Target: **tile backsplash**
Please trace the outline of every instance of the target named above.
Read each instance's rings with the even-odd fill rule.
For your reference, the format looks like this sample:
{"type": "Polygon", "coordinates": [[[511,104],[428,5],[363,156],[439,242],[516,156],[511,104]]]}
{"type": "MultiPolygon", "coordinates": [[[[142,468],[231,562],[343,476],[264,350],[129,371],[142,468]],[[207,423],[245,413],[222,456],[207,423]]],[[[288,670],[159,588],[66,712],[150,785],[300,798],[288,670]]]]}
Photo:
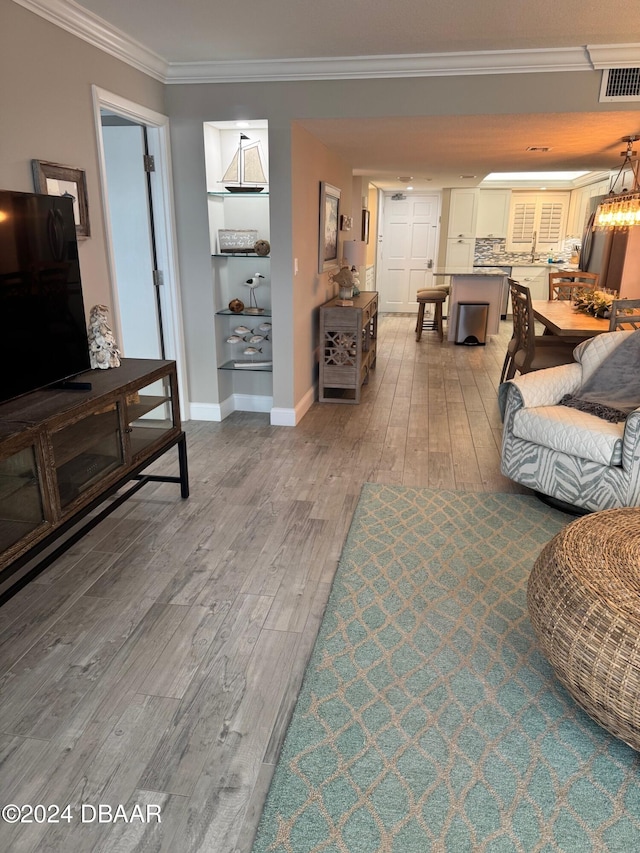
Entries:
{"type": "MultiPolygon", "coordinates": [[[[506,242],[505,238],[484,238],[475,240],[474,265],[504,265],[521,266],[531,264],[531,252],[509,252],[505,251],[506,242]]],[[[574,252],[574,248],[577,244],[574,238],[565,241],[554,254],[554,259],[569,263],[574,252]]],[[[548,259],[544,251],[536,252],[537,263],[543,263],[548,259]]]]}

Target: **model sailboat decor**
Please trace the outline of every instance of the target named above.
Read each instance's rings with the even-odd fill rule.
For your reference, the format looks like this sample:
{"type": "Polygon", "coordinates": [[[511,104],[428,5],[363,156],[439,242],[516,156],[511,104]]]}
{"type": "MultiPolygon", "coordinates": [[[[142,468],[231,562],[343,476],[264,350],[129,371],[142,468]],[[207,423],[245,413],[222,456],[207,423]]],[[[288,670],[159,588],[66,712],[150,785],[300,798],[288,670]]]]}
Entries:
{"type": "Polygon", "coordinates": [[[241,132],[238,147],[229,166],[223,176],[222,180],[225,185],[225,189],[233,193],[254,193],[261,192],[268,183],[264,167],[262,150],[259,141],[251,141],[245,134],[241,132]]]}

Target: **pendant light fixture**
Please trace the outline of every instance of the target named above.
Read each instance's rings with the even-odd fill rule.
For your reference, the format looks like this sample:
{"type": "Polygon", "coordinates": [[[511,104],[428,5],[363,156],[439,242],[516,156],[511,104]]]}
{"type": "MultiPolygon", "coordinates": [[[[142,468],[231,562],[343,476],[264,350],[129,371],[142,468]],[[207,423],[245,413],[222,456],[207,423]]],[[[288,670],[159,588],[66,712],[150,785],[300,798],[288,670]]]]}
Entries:
{"type": "Polygon", "coordinates": [[[640,225],[640,191],[639,168],[640,164],[637,157],[637,152],[633,149],[633,145],[640,137],[636,135],[623,137],[622,141],[627,143],[626,151],[620,152],[624,160],[610,187],[609,194],[598,207],[596,212],[593,229],[623,229],[633,226],[640,225]],[[626,167],[629,167],[633,175],[633,185],[630,191],[622,189],[619,193],[615,193],[616,185],[626,167]]]}

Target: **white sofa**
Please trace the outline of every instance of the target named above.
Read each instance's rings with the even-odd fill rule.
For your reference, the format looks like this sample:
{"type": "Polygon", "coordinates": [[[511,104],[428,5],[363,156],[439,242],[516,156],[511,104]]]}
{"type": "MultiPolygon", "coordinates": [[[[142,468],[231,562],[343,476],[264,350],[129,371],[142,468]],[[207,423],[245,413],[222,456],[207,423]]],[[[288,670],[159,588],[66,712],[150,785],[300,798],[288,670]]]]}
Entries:
{"type": "Polygon", "coordinates": [[[640,407],[628,415],[625,422],[611,423],[588,413],[557,404],[565,394],[576,394],[606,357],[633,331],[606,333],[579,344],[574,351],[575,363],[539,370],[505,382],[499,387],[499,399],[503,423],[501,470],[505,476],[542,494],[584,510],[594,511],[623,506],[640,506],[640,407]]]}

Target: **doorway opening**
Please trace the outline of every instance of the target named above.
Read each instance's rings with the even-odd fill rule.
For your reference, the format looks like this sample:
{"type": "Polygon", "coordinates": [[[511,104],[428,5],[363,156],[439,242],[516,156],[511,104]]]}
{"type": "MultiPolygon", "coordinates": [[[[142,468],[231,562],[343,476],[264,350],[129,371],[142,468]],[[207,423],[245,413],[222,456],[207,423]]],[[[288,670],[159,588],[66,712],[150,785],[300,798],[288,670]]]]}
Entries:
{"type": "Polygon", "coordinates": [[[106,237],[112,287],[112,319],[120,349],[125,357],[176,360],[183,417],[187,409],[187,385],[179,291],[168,131],[168,118],[94,87],[94,109],[99,152],[106,237]]]}

